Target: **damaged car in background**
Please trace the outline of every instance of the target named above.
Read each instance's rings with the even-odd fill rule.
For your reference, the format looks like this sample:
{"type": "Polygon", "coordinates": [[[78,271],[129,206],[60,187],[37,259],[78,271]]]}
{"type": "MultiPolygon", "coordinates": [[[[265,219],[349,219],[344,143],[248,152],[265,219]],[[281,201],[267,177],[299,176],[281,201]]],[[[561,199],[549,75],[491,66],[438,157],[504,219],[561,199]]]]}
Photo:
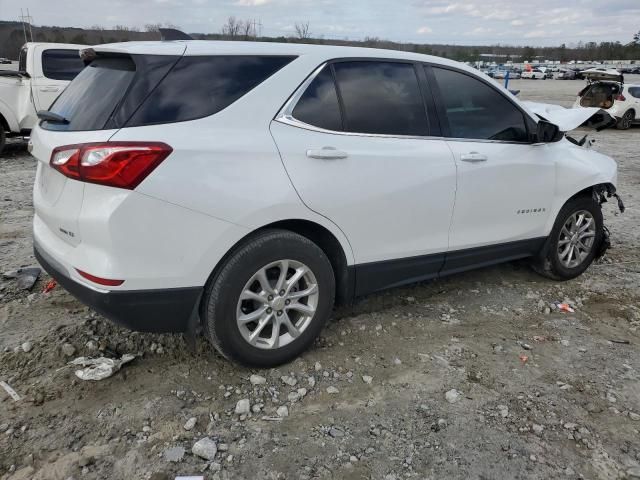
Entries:
{"type": "Polygon", "coordinates": [[[582,72],[583,77],[587,80],[587,84],[578,94],[574,107],[593,107],[605,110],[616,119],[616,128],[624,130],[628,129],[635,123],[640,121],[640,85],[626,84],[622,73],[612,69],[594,68],[582,72]]]}
{"type": "MultiPolygon", "coordinates": [[[[609,244],[600,203],[616,194],[617,166],[614,160],[564,135],[602,111],[596,108],[567,113],[522,102],[479,71],[452,60],[412,53],[365,48],[253,42],[169,41],[101,45],[83,53],[87,65],[34,127],[30,148],[38,163],[34,189],[34,250],[39,262],[70,293],[114,321],[141,331],[203,333],[224,356],[242,364],[267,368],[290,361],[310,347],[331,315],[333,306],[372,292],[526,257],[538,272],[556,280],[569,280],[583,273],[609,244]]],[[[611,123],[606,112],[601,121],[611,123]]]]}

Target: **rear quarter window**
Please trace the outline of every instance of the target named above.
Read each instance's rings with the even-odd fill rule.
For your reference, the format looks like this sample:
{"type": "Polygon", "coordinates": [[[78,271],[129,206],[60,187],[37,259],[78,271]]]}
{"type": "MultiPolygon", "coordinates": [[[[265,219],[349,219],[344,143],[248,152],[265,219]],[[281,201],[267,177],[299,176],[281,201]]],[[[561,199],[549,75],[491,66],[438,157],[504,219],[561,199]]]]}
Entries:
{"type": "Polygon", "coordinates": [[[165,78],[132,116],[125,126],[138,126],[192,120],[215,114],[227,107],[296,58],[292,56],[185,56],[180,59],[165,78]]]}
{"type": "Polygon", "coordinates": [[[633,87],[629,87],[629,91],[630,95],[636,98],[640,98],[640,86],[635,86],[633,87]]]}
{"type": "Polygon", "coordinates": [[[55,49],[49,49],[42,52],[42,61],[43,73],[45,77],[54,80],[71,81],[82,71],[85,65],[79,56],[79,50],[55,49]]]}

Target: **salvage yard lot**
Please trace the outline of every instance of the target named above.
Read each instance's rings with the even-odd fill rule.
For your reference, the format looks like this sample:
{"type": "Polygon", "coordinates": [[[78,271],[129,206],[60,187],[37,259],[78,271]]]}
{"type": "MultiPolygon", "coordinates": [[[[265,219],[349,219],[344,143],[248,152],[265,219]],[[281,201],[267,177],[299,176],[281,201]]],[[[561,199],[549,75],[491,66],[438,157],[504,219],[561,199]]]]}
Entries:
{"type": "MultiPolygon", "coordinates": [[[[629,209],[619,216],[613,202],[604,205],[605,223],[611,231],[613,248],[577,280],[559,284],[539,277],[520,261],[374,295],[337,311],[315,347],[291,364],[272,370],[254,371],[237,367],[218,357],[203,339],[192,353],[180,336],[133,333],[110,324],[59,288],[42,295],[48,277],[43,274],[31,293],[18,290],[12,280],[0,280],[0,375],[22,398],[16,403],[0,388],[0,479],[172,479],[178,474],[222,478],[339,478],[364,479],[441,478],[640,478],[640,213],[640,127],[626,131],[610,130],[589,134],[598,149],[619,161],[619,192],[629,209]],[[78,356],[102,355],[134,354],[139,356],[112,377],[98,382],[82,382],[65,363],[78,356]],[[192,454],[192,446],[204,436],[216,441],[218,451],[211,462],[192,454]],[[562,313],[551,307],[557,300],[573,304],[576,313],[562,313]],[[249,399],[250,414],[235,414],[238,401],[249,399]]],[[[33,264],[30,223],[32,215],[31,191],[36,161],[15,144],[0,159],[0,273],[33,264]]],[[[510,88],[521,89],[521,99],[571,106],[583,81],[512,81],[510,88]]],[[[627,82],[640,83],[638,76],[628,76],[627,82]]]]}

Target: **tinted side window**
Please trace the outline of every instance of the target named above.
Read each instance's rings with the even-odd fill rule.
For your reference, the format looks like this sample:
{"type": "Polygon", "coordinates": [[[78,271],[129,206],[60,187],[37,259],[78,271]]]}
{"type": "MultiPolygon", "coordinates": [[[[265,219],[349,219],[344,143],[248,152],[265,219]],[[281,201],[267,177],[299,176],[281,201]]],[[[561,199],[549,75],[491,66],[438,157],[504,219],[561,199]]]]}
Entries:
{"type": "Polygon", "coordinates": [[[75,78],[78,74],[85,66],[82,60],[80,59],[78,50],[61,50],[49,49],[42,52],[42,63],[44,76],[50,79],[57,80],[62,80],[69,81],[75,78]]]}
{"type": "Polygon", "coordinates": [[[358,133],[365,133],[399,135],[428,135],[427,119],[416,73],[412,64],[375,61],[353,61],[334,64],[337,85],[343,102],[345,130],[358,133]]]}
{"type": "Polygon", "coordinates": [[[629,92],[632,96],[636,98],[640,98],[640,87],[629,87],[629,92]]]}
{"type": "Polygon", "coordinates": [[[27,48],[22,48],[19,54],[19,59],[18,70],[24,73],[27,69],[27,48]]]}
{"type": "Polygon", "coordinates": [[[228,106],[247,93],[290,62],[295,57],[286,56],[187,56],[181,58],[169,73],[128,121],[126,126],[135,126],[191,120],[215,114],[228,106]]]}
{"type": "Polygon", "coordinates": [[[327,66],[318,74],[305,91],[298,101],[292,113],[293,117],[301,121],[314,126],[329,130],[339,131],[342,130],[342,121],[339,103],[331,68],[327,66]]]}
{"type": "Polygon", "coordinates": [[[432,68],[434,72],[446,112],[450,130],[450,136],[454,138],[461,138],[527,142],[528,137],[523,114],[517,107],[498,91],[481,81],[463,73],[441,68],[432,68]]]}

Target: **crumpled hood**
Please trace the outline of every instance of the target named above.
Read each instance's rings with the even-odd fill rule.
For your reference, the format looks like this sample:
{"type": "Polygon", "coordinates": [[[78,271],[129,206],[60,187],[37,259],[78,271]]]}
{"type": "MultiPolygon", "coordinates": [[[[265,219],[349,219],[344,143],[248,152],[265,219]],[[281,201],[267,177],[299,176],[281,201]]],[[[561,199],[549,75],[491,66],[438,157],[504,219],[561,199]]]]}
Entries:
{"type": "Polygon", "coordinates": [[[595,128],[598,131],[613,125],[617,120],[604,110],[594,107],[589,107],[565,108],[559,105],[525,101],[524,100],[523,104],[531,111],[541,118],[558,126],[563,133],[574,129],[586,123],[587,127],[595,128]]]}

